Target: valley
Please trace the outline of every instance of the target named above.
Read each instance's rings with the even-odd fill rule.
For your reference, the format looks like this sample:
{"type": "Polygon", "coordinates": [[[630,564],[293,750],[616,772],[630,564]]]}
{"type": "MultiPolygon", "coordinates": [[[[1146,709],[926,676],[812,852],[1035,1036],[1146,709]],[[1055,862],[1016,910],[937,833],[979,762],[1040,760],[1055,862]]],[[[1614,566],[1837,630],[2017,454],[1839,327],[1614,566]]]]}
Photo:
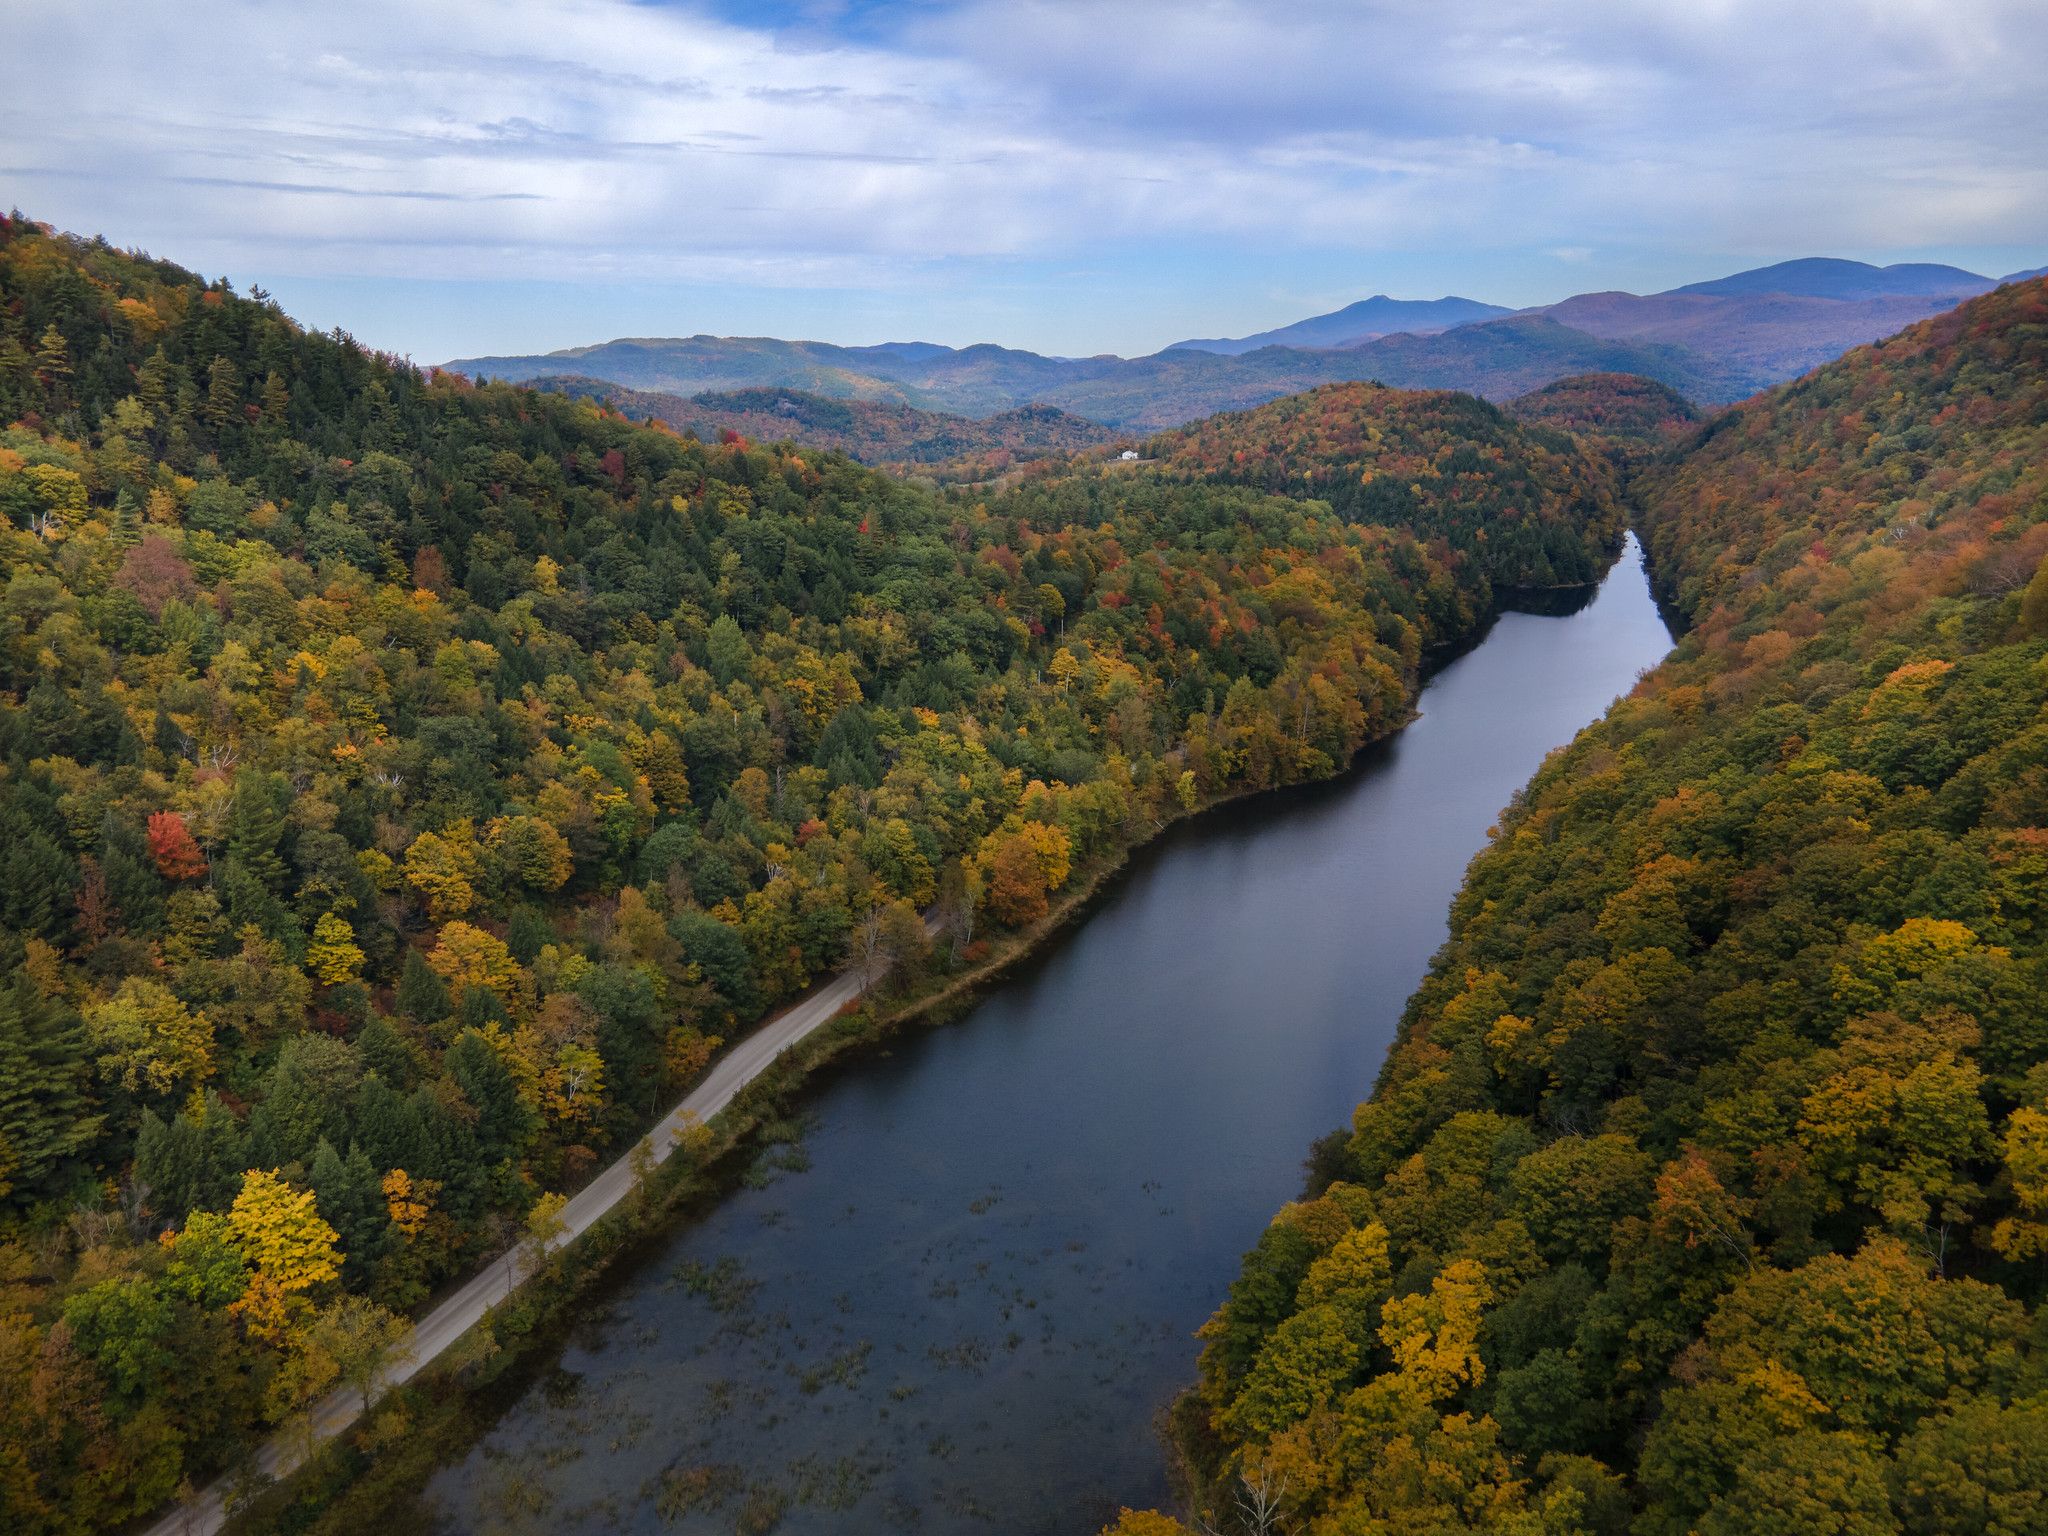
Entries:
{"type": "MultiPolygon", "coordinates": [[[[168,263],[11,217],[0,223],[0,689],[1,1508],[25,1532],[179,1524],[241,1486],[255,1447],[298,1474],[237,1509],[233,1529],[902,1528],[926,1517],[1158,1536],[1253,1504],[1306,1531],[1558,1528],[1582,1536],[1809,1528],[1851,1507],[1885,1530],[1948,1530],[1945,1499],[2022,1502],[2041,1481],[2028,1461],[1965,1462],[2037,1428],[2043,1021],[2041,717],[2048,624],[2047,282],[2002,285],[1920,321],[1716,415],[1655,377],[1593,369],[1509,397],[1330,379],[1129,440],[1043,405],[990,420],[790,391],[651,401],[584,378],[549,392],[410,367],[168,263]],[[404,1369],[412,1318],[445,1318],[429,1370],[404,1369]],[[954,1028],[892,1036],[897,1018],[972,999],[954,1028]],[[1828,1320],[1843,1305],[1890,1321],[1846,1344],[1828,1320]],[[489,1312],[433,1304],[536,1276],[489,1312]],[[1668,647],[1638,552],[1685,635],[1668,647]],[[658,1123],[674,1156],[631,1150],[658,1123]]],[[[1519,315],[1365,344],[1433,356],[1565,328],[1519,315]]],[[[903,346],[868,364],[935,377],[965,355],[903,346]]],[[[1174,353],[1190,378],[1285,356],[1174,353]]],[[[1673,316],[1732,295],[1661,295],[1673,316]]]]}

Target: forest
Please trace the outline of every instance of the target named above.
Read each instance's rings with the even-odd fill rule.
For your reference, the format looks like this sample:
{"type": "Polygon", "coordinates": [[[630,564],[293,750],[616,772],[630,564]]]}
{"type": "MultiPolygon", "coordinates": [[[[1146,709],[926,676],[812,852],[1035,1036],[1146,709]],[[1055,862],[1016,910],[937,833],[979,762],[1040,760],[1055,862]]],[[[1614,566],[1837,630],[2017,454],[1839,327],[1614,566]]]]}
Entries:
{"type": "Polygon", "coordinates": [[[103,1530],[154,1511],[337,1386],[371,1381],[413,1305],[547,1221],[565,1191],[626,1149],[733,1037],[820,977],[853,965],[901,990],[974,962],[991,933],[1031,928],[1069,887],[1175,817],[1230,795],[1325,776],[1405,719],[1424,657],[1484,622],[1501,587],[1594,568],[1623,526],[1610,470],[1568,437],[1379,394],[1355,402],[1404,490],[1369,507],[1302,498],[1353,440],[1279,445],[1315,458],[1298,478],[1205,474],[1198,465],[1037,467],[1000,495],[906,483],[827,451],[683,437],[591,402],[428,372],[292,323],[268,297],[15,216],[0,221],[0,1180],[0,1527],[29,1534],[103,1530]],[[1541,535],[1502,542],[1483,523],[1507,513],[1541,535]]]}
{"type": "MultiPolygon", "coordinates": [[[[1670,660],[1540,770],[1471,868],[1439,954],[1368,1101],[1312,1154],[1308,1189],[1264,1232],[1205,1332],[1200,1384],[1176,1413],[1207,1527],[1371,1536],[1482,1532],[1535,1536],[1736,1536],[1765,1532],[2005,1536],[2048,1529],[2048,609],[2048,282],[2012,284],[1715,417],[1638,471],[1631,487],[1655,576],[1690,627],[1670,660]]],[[[1185,1528],[1161,1514],[1125,1513],[1119,1536],[1158,1536],[1185,1528]]]]}
{"type": "Polygon", "coordinates": [[[1494,581],[1507,586],[1578,586],[1596,580],[1622,533],[1625,517],[1608,463],[1567,432],[1514,422],[1503,410],[1473,396],[1447,391],[1403,391],[1372,384],[1332,384],[1241,412],[1216,416],[1153,439],[1144,454],[1193,480],[1238,483],[1275,493],[1318,498],[1351,521],[1405,527],[1473,551],[1494,581]]]}
{"type": "Polygon", "coordinates": [[[729,432],[763,441],[794,440],[806,448],[830,450],[901,475],[928,475],[942,483],[987,481],[1035,460],[1066,457],[1116,441],[1113,431],[1050,406],[1026,405],[979,418],[923,410],[885,400],[844,399],[788,388],[751,388],[686,396],[641,390],[575,376],[545,376],[526,381],[536,388],[600,401],[636,421],[660,420],[678,432],[721,443],[729,432]]]}

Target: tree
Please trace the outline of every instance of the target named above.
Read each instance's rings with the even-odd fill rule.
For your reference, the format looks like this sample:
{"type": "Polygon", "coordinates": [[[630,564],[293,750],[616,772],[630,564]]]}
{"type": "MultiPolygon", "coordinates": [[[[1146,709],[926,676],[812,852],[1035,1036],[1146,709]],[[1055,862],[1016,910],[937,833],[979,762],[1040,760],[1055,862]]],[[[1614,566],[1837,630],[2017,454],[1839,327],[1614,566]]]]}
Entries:
{"type": "Polygon", "coordinates": [[[408,1239],[416,1237],[423,1231],[432,1209],[432,1197],[437,1187],[432,1180],[415,1180],[404,1168],[393,1168],[383,1178],[380,1186],[386,1202],[387,1213],[392,1226],[408,1239]]]}
{"type": "Polygon", "coordinates": [[[443,833],[423,832],[413,841],[404,858],[404,879],[421,896],[435,920],[444,920],[466,914],[475,903],[476,895],[472,882],[479,876],[481,862],[470,824],[466,820],[451,824],[443,833]]]}
{"type": "Polygon", "coordinates": [[[187,1232],[220,1233],[252,1270],[249,1288],[233,1307],[254,1334],[281,1344],[302,1334],[305,1294],[339,1278],[340,1262],[334,1229],[319,1215],[313,1192],[293,1188],[274,1171],[251,1169],[244,1176],[242,1187],[225,1217],[197,1215],[188,1222],[187,1232]]]}
{"type": "Polygon", "coordinates": [[[488,827],[487,839],[494,855],[500,860],[512,881],[536,892],[549,892],[559,889],[573,873],[573,854],[569,842],[549,823],[531,815],[496,819],[488,827]]]}
{"type": "Polygon", "coordinates": [[[547,1193],[539,1197],[524,1221],[521,1248],[528,1272],[539,1272],[551,1264],[553,1254],[568,1230],[562,1214],[568,1199],[561,1193],[547,1193]]]}
{"type": "Polygon", "coordinates": [[[2030,635],[2048,635],[2048,555],[2043,555],[2023,593],[2020,612],[2022,628],[2030,635]]]}
{"type": "Polygon", "coordinates": [[[0,978],[0,1199],[24,1203],[52,1193],[60,1175],[99,1135],[104,1119],[92,1111],[86,1079],[87,1040],[78,1019],[61,1001],[44,996],[22,971],[0,978]]]}
{"type": "Polygon", "coordinates": [[[523,973],[503,942],[490,933],[464,922],[453,921],[441,928],[435,945],[426,958],[427,965],[447,983],[458,1004],[471,989],[482,989],[508,1005],[520,998],[523,973]]]}
{"type": "Polygon", "coordinates": [[[855,921],[849,939],[849,965],[862,991],[870,990],[886,969],[889,959],[884,942],[880,907],[871,907],[855,921]]]}
{"type": "Polygon", "coordinates": [[[196,1210],[225,1210],[238,1191],[246,1164],[244,1136],[235,1117],[218,1095],[208,1092],[196,1112],[188,1106],[168,1121],[145,1109],[137,1136],[134,1174],[150,1210],[163,1221],[177,1222],[196,1210]]]}
{"type": "Polygon", "coordinates": [[[409,1359],[412,1328],[406,1320],[365,1297],[345,1294],[317,1313],[308,1331],[308,1342],[333,1362],[338,1380],[357,1391],[364,1413],[372,1406],[378,1385],[389,1370],[409,1359]]]}
{"type": "Polygon", "coordinates": [[[452,1004],[447,983],[420,950],[408,948],[405,954],[394,999],[400,1014],[416,1023],[433,1023],[447,1017],[452,1004]]]}
{"type": "Polygon", "coordinates": [[[1062,886],[1068,874],[1069,840],[1062,829],[1035,822],[1025,822],[1013,830],[991,834],[977,853],[977,863],[986,878],[985,902],[998,919],[1012,926],[1025,926],[1046,916],[1049,892],[1062,886]]]}
{"type": "Polygon", "coordinates": [[[191,1009],[160,982],[133,977],[124,980],[112,997],[87,1009],[85,1019],[88,1039],[96,1050],[100,1074],[133,1095],[167,1096],[178,1088],[203,1081],[213,1070],[214,1031],[205,1014],[191,1009]]]}
{"type": "Polygon", "coordinates": [[[181,816],[172,810],[152,813],[148,820],[148,836],[151,855],[160,873],[168,880],[181,881],[196,879],[206,874],[207,863],[181,816]]]}
{"type": "Polygon", "coordinates": [[[752,650],[739,626],[730,614],[721,614],[711,624],[706,641],[706,657],[711,674],[723,686],[744,675],[752,661],[752,650]]]}
{"type": "Polygon", "coordinates": [[[223,430],[239,416],[241,409],[241,383],[238,371],[225,355],[216,355],[209,364],[207,391],[202,413],[216,431],[223,430]]]}
{"type": "Polygon", "coordinates": [[[516,1154],[534,1128],[533,1117],[522,1098],[519,1087],[503,1055],[481,1031],[465,1030],[446,1054],[445,1066],[448,1077],[474,1113],[474,1129],[480,1151],[487,1162],[499,1162],[516,1154]]]}
{"type": "Polygon", "coordinates": [[[352,925],[332,911],[321,915],[315,922],[307,954],[308,965],[321,983],[330,986],[347,984],[357,980],[364,961],[363,950],[356,944],[352,925]]]}
{"type": "Polygon", "coordinates": [[[39,380],[52,397],[59,400],[64,398],[72,370],[69,358],[69,348],[65,337],[54,322],[45,327],[38,340],[34,361],[34,367],[39,380]]]}
{"type": "Polygon", "coordinates": [[[318,1144],[308,1177],[320,1216],[333,1228],[343,1255],[343,1279],[354,1289],[366,1286],[377,1264],[390,1245],[390,1219],[383,1190],[375,1168],[360,1147],[352,1146],[345,1160],[335,1150],[331,1142],[324,1139],[318,1144]]]}

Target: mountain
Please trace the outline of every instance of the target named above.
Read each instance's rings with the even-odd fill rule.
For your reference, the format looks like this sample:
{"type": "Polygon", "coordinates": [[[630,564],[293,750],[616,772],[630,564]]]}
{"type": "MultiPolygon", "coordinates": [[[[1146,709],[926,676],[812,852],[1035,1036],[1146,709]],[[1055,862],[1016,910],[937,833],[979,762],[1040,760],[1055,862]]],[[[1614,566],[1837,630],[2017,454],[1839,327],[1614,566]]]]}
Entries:
{"type": "Polygon", "coordinates": [[[2008,284],[2026,281],[2048,275],[2048,266],[2008,274],[1998,281],[2002,284],[2008,284]]]}
{"type": "Polygon", "coordinates": [[[1565,430],[1589,436],[1620,449],[1637,449],[1669,444],[1702,419],[1702,412],[1681,394],[1654,380],[1628,374],[1592,374],[1567,377],[1505,402],[1504,410],[1518,421],[1565,430]]]}
{"type": "Polygon", "coordinates": [[[1901,295],[1853,299],[1826,298],[1769,291],[1721,293],[1676,291],[1647,297],[1618,292],[1579,295],[1541,311],[1556,323],[1613,341],[1666,347],[1713,369],[1717,382],[1693,396],[1707,403],[1727,403],[1799,375],[1861,345],[1896,332],[1957,303],[1955,295],[1901,295]]]}
{"type": "Polygon", "coordinates": [[[1235,355],[1272,345],[1313,348],[1342,347],[1381,336],[1398,333],[1429,334],[1512,313],[1508,308],[1453,296],[1431,301],[1396,300],[1377,294],[1333,312],[1237,339],[1197,339],[1174,343],[1168,350],[1187,349],[1235,355]]]}
{"type": "Polygon", "coordinates": [[[770,387],[684,396],[635,390],[583,376],[544,376],[530,381],[535,388],[601,401],[633,420],[658,421],[711,443],[732,432],[757,441],[784,441],[845,454],[864,463],[897,467],[952,465],[976,480],[1034,459],[1076,453],[1113,442],[1117,435],[1109,428],[1050,406],[1026,405],[979,418],[927,411],[887,401],[840,399],[786,388],[770,387]]]}
{"type": "Polygon", "coordinates": [[[477,357],[444,365],[468,376],[520,381],[569,374],[678,397],[767,386],[981,418],[1035,401],[1117,428],[1155,430],[1332,382],[1375,381],[1413,388],[1457,388],[1499,401],[1581,372],[1625,372],[1650,377],[1705,405],[1733,403],[1994,286],[1993,281],[1950,267],[1811,259],[1777,264],[1659,294],[1587,293],[1538,309],[1511,313],[1473,300],[1397,301],[1382,296],[1250,338],[1183,342],[1149,357],[1060,358],[986,344],[960,348],[916,342],[857,347],[769,338],[624,339],[542,355],[477,357]]]}
{"type": "Polygon", "coordinates": [[[1264,347],[1236,356],[1179,348],[1140,358],[1058,359],[993,346],[841,348],[822,343],[695,337],[675,341],[629,340],[538,356],[477,358],[449,363],[450,370],[474,377],[522,381],[565,375],[593,378],[647,392],[686,397],[756,387],[785,387],[812,394],[984,417],[1030,402],[1046,404],[1116,429],[1157,430],[1222,410],[1241,409],[1324,383],[1375,380],[1407,387],[1459,388],[1493,397],[1511,396],[1572,373],[1607,371],[1649,374],[1701,399],[1734,399],[1750,389],[1749,375],[1733,375],[1682,349],[1603,339],[1538,316],[1484,322],[1428,336],[1393,335],[1342,349],[1264,347]]]}
{"type": "Polygon", "coordinates": [[[1805,258],[1790,260],[1672,289],[1670,293],[1729,295],[1782,294],[1845,300],[1911,295],[1970,296],[1995,288],[1998,281],[1945,264],[1903,263],[1882,267],[1838,258],[1805,258]]]}
{"type": "MultiPolygon", "coordinates": [[[[2048,1473],[2042,1317],[2048,1294],[2048,480],[2048,281],[2004,286],[1726,411],[1632,481],[1651,570],[1691,627],[1669,659],[1538,771],[1469,868],[1449,928],[1369,1098],[1313,1152],[1308,1188],[1261,1233],[1204,1337],[1199,1384],[1172,1412],[1203,1516],[1259,1505],[1269,1530],[1333,1532],[1932,1533],[2025,1528],[1985,1510],[2040,1511],[2048,1473]]],[[[1111,1536],[1171,1536],[1178,1523],[1137,1514],[1111,1536]]]]}

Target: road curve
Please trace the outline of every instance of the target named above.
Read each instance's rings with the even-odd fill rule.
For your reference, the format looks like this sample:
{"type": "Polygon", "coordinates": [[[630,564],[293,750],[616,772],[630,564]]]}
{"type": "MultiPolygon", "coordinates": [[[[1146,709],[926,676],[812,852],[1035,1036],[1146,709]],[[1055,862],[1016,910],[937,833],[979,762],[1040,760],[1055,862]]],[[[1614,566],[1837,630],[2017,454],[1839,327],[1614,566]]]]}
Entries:
{"type": "MultiPolygon", "coordinates": [[[[860,978],[850,972],[810,994],[742,1039],[648,1134],[655,1162],[665,1161],[676,1146],[676,1134],[688,1123],[708,1121],[787,1049],[862,995],[860,978]]],[[[528,1256],[517,1246],[496,1259],[415,1322],[408,1357],[387,1371],[377,1394],[407,1380],[446,1351],[532,1272],[528,1256]]],[[[280,1479],[298,1467],[313,1448],[343,1431],[362,1414],[361,1396],[343,1388],[320,1400],[310,1413],[310,1431],[272,1437],[256,1455],[254,1466],[265,1478],[280,1479]]],[[[604,1169],[565,1204],[561,1214],[563,1232],[548,1245],[551,1251],[578,1237],[629,1194],[636,1182],[630,1153],[604,1169]]],[[[148,1528],[144,1536],[213,1536],[225,1523],[232,1479],[224,1476],[148,1528]]]]}

